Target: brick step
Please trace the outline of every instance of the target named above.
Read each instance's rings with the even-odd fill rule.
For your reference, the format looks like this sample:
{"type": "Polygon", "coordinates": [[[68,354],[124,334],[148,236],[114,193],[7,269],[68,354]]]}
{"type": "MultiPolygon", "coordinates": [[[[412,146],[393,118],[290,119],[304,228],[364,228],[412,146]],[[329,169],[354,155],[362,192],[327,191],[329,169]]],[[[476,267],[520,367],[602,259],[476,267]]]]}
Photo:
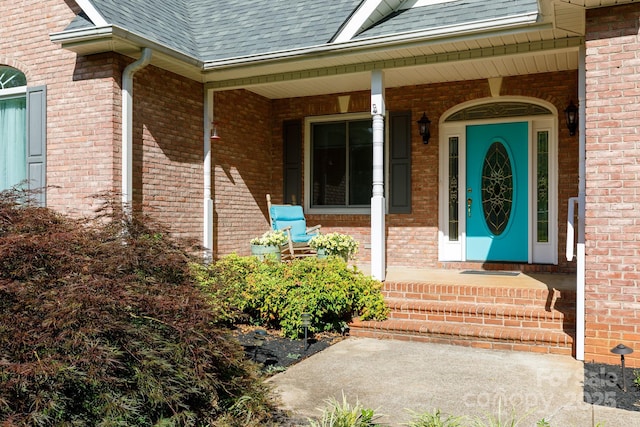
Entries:
{"type": "Polygon", "coordinates": [[[386,298],[385,301],[391,311],[389,319],[394,320],[407,320],[453,322],[459,323],[489,325],[522,328],[537,328],[562,331],[567,328],[573,329],[575,325],[575,311],[567,311],[563,312],[556,309],[548,310],[543,307],[526,307],[514,305],[506,305],[465,303],[453,301],[423,300],[390,298],[386,298]]]}
{"type": "Polygon", "coordinates": [[[355,319],[350,326],[350,336],[423,342],[428,342],[459,345],[482,348],[522,351],[569,355],[573,354],[573,331],[566,332],[531,328],[511,328],[500,326],[427,321],[391,319],[384,321],[362,321],[355,319]]]}
{"type": "Polygon", "coordinates": [[[454,344],[485,348],[503,349],[572,355],[575,332],[575,291],[537,286],[533,287],[519,286],[491,286],[462,282],[457,284],[425,282],[396,282],[386,281],[382,291],[391,312],[388,320],[380,322],[354,320],[350,326],[351,335],[356,336],[454,344]]]}
{"type": "Polygon", "coordinates": [[[426,283],[385,282],[382,292],[385,298],[416,300],[424,301],[429,300],[448,302],[520,306],[525,307],[543,307],[547,310],[559,309],[564,312],[569,311],[575,311],[576,294],[575,290],[568,290],[533,288],[491,287],[487,286],[461,285],[426,283]]]}

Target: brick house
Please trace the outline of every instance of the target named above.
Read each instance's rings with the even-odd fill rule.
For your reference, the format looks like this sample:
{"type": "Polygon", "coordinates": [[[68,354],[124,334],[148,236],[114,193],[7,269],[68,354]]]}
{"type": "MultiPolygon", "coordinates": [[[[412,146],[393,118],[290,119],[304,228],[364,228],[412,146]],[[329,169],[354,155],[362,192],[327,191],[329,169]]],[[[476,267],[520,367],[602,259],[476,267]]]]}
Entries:
{"type": "Polygon", "coordinates": [[[510,270],[572,276],[576,300],[571,351],[579,360],[619,361],[608,349],[621,342],[639,351],[626,360],[640,367],[640,273],[638,154],[640,150],[637,69],[640,53],[640,5],[630,1],[596,0],[410,0],[348,0],[336,1],[260,2],[199,0],[186,5],[152,0],[27,0],[6,5],[0,24],[0,189],[28,179],[32,187],[45,189],[39,202],[57,210],[77,215],[90,213],[96,200],[90,196],[109,189],[122,193],[122,201],[172,226],[177,235],[198,238],[214,258],[233,252],[248,254],[248,241],[267,228],[265,194],[271,194],[276,202],[299,201],[310,223],[354,235],[361,243],[360,261],[370,263],[373,276],[384,280],[389,266],[445,270],[510,270]],[[418,122],[423,117],[430,119],[429,136],[419,134],[418,122]],[[577,129],[570,129],[567,111],[577,118],[577,129]]]}

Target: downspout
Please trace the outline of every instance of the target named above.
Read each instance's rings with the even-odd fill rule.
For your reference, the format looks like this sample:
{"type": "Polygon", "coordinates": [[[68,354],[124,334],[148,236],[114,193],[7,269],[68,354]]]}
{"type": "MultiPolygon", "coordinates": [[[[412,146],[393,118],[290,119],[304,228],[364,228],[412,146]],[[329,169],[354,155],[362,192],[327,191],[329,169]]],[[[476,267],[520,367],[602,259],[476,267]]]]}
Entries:
{"type": "Polygon", "coordinates": [[[578,199],[578,215],[576,288],[576,360],[584,360],[585,356],[585,276],[586,269],[585,254],[586,185],[586,90],[586,50],[584,44],[579,51],[578,89],[579,115],[579,176],[578,199]]]}
{"type": "Polygon", "coordinates": [[[149,48],[143,48],[142,53],[140,58],[126,67],[123,72],[122,77],[122,167],[121,189],[123,211],[130,215],[132,211],[133,175],[133,76],[139,70],[145,67],[150,63],[153,51],[149,48]]]}
{"type": "Polygon", "coordinates": [[[212,262],[213,254],[213,216],[212,181],[212,150],[211,127],[211,123],[213,122],[214,100],[213,92],[205,88],[204,99],[204,129],[203,150],[204,158],[203,163],[204,193],[203,232],[203,254],[205,262],[212,262]]]}

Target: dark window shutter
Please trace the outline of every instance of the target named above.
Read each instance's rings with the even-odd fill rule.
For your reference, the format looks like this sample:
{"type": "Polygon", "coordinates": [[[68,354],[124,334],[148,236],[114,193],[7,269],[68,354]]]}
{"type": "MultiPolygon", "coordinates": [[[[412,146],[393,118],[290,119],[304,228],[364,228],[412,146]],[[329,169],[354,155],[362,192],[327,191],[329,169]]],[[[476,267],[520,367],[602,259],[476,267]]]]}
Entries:
{"type": "Polygon", "coordinates": [[[302,138],[301,131],[302,129],[300,120],[293,120],[283,122],[283,203],[301,204],[301,152],[302,138]]]}
{"type": "Polygon", "coordinates": [[[29,189],[39,191],[35,196],[36,200],[41,206],[45,206],[46,202],[46,192],[45,188],[46,184],[46,86],[40,86],[27,89],[27,177],[29,184],[29,189]]]}
{"type": "Polygon", "coordinates": [[[411,111],[404,112],[390,112],[389,116],[390,128],[390,164],[389,213],[411,213],[411,111]]]}

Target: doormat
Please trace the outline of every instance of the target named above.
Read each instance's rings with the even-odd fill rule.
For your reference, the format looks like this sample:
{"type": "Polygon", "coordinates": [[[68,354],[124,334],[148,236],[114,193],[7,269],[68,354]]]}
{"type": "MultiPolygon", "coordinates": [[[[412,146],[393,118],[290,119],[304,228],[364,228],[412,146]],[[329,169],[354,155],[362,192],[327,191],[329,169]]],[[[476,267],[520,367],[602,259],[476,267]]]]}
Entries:
{"type": "Polygon", "coordinates": [[[514,271],[496,271],[474,270],[466,270],[459,273],[462,274],[467,274],[488,275],[510,276],[517,276],[521,273],[520,272],[514,271]]]}

